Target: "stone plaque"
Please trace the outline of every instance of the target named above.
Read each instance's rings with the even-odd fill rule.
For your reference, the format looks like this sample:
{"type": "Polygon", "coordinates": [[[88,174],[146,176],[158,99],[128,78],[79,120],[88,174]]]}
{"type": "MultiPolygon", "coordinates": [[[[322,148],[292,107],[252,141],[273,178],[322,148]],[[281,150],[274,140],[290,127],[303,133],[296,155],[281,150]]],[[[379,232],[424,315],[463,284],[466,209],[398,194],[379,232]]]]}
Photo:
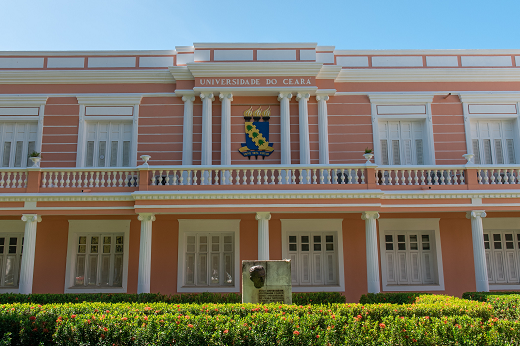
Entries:
{"type": "Polygon", "coordinates": [[[242,303],[258,303],[262,304],[275,303],[279,303],[292,304],[291,264],[290,260],[275,260],[271,261],[242,261],[242,303]]]}

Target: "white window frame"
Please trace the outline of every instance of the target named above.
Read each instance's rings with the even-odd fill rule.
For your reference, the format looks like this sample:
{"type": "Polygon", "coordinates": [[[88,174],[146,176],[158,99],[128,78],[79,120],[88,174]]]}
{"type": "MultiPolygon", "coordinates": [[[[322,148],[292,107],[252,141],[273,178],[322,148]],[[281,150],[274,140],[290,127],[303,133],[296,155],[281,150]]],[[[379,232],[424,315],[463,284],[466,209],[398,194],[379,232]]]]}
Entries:
{"type": "MultiPolygon", "coordinates": [[[[37,125],[36,133],[36,137],[34,140],[34,151],[40,152],[41,148],[41,136],[38,131],[38,120],[36,119],[22,121],[18,119],[14,120],[5,120],[1,117],[0,130],[0,146],[2,146],[2,152],[0,152],[0,168],[23,169],[31,166],[28,163],[29,148],[30,136],[30,125],[37,125]],[[10,123],[15,125],[15,132],[11,146],[9,158],[9,165],[6,167],[2,167],[4,157],[3,146],[4,142],[5,126],[10,123]],[[19,167],[14,166],[16,159],[16,143],[21,141],[23,142],[21,162],[19,167]],[[23,138],[17,137],[16,132],[16,125],[23,125],[25,129],[23,138]]],[[[11,119],[14,117],[8,117],[11,119]]]]}
{"type": "Polygon", "coordinates": [[[85,167],[101,168],[118,167],[130,167],[130,159],[132,155],[131,148],[132,138],[129,141],[124,138],[125,130],[125,125],[131,125],[131,122],[125,121],[108,121],[105,120],[101,121],[86,121],[86,127],[88,132],[89,125],[94,125],[95,131],[94,130],[95,139],[90,139],[86,135],[87,153],[88,151],[88,143],[93,142],[92,162],[92,166],[88,166],[87,160],[88,156],[86,154],[85,163],[85,167]],[[105,142],[105,156],[104,154],[105,165],[101,166],[97,165],[99,158],[99,150],[100,142],[105,142]],[[112,142],[118,142],[116,157],[116,162],[120,162],[122,164],[116,164],[115,166],[111,166],[112,156],[112,142]],[[124,142],[130,142],[130,149],[128,153],[129,157],[128,166],[124,166],[124,142]],[[100,126],[107,126],[107,136],[106,140],[101,140],[99,139],[101,131],[100,126]],[[117,129],[117,140],[113,137],[114,129],[117,129]]]}
{"type": "Polygon", "coordinates": [[[477,120],[484,120],[491,121],[495,120],[508,121],[513,121],[514,150],[516,163],[520,161],[520,93],[516,94],[506,93],[461,93],[459,97],[462,103],[466,138],[467,154],[475,154],[473,150],[473,138],[471,128],[471,122],[477,120]],[[484,113],[472,114],[470,111],[470,105],[487,105],[490,113],[484,113]],[[516,106],[516,113],[505,114],[500,112],[499,107],[505,105],[516,106]],[[497,106],[495,112],[492,106],[497,106]]]}
{"type": "Polygon", "coordinates": [[[406,148],[405,141],[410,140],[410,158],[413,163],[410,165],[424,165],[424,148],[422,148],[423,163],[419,164],[418,162],[418,154],[416,141],[421,140],[424,146],[425,138],[424,140],[424,121],[408,120],[390,121],[380,119],[378,124],[381,128],[382,123],[386,123],[388,127],[387,130],[386,139],[381,138],[381,132],[380,135],[380,141],[379,145],[376,149],[381,153],[381,161],[383,161],[381,142],[385,140],[387,141],[387,145],[388,165],[396,165],[394,162],[395,158],[393,154],[393,141],[396,140],[391,138],[390,133],[391,131],[389,127],[397,123],[399,130],[399,159],[400,163],[397,165],[406,165],[401,162],[406,161],[406,148]],[[410,132],[412,133],[410,139],[402,138],[403,128],[407,123],[411,126],[410,132]],[[419,127],[423,135],[420,139],[415,136],[416,132],[419,127]]]}
{"type": "Polygon", "coordinates": [[[282,258],[287,259],[289,258],[289,251],[288,234],[309,233],[309,237],[314,232],[328,232],[336,234],[337,264],[337,271],[338,285],[315,286],[311,285],[307,286],[292,286],[292,292],[315,292],[319,291],[328,292],[345,292],[344,264],[343,249],[343,231],[342,227],[343,219],[281,219],[282,254],[282,258]]]}
{"type": "MultiPolygon", "coordinates": [[[[513,148],[514,161],[516,162],[516,135],[514,130],[515,126],[515,120],[481,119],[472,119],[469,126],[476,124],[478,134],[479,132],[478,138],[473,138],[473,131],[471,131],[472,141],[472,150],[473,148],[473,141],[477,140],[478,142],[479,151],[478,156],[473,150],[474,157],[473,162],[479,165],[485,165],[485,155],[484,140],[490,140],[490,147],[492,164],[497,165],[497,154],[496,141],[500,139],[502,150],[501,154],[504,162],[509,161],[509,152],[507,144],[507,140],[513,139],[513,148]],[[496,138],[492,135],[488,138],[481,138],[481,127],[483,122],[494,123],[499,123],[501,135],[500,137],[496,138]],[[509,138],[504,134],[505,130],[504,128],[509,125],[511,123],[513,136],[509,138]],[[478,164],[476,161],[477,157],[481,160],[478,164]]],[[[516,163],[502,163],[506,165],[516,164],[516,163]]],[[[493,132],[492,128],[490,131],[493,132]]]]}
{"type": "Polygon", "coordinates": [[[379,238],[381,265],[382,281],[383,291],[444,291],[445,289],[443,270],[442,259],[441,241],[440,237],[439,218],[405,219],[388,219],[378,218],[379,230],[379,238]],[[435,244],[435,263],[434,270],[437,269],[437,273],[434,273],[438,280],[438,284],[424,285],[392,285],[388,284],[387,273],[386,271],[387,265],[385,253],[385,232],[388,231],[432,231],[434,239],[429,241],[435,244]]]}
{"type": "MultiPolygon", "coordinates": [[[[520,218],[487,218],[482,219],[484,233],[496,231],[520,231],[520,218]]],[[[520,281],[518,284],[494,283],[489,283],[490,290],[520,290],[520,281]]],[[[518,250],[517,255],[520,260],[520,251],[518,250]]],[[[520,261],[516,263],[520,266],[520,261]]],[[[517,242],[516,238],[513,240],[517,242]]],[[[491,246],[493,241],[491,240],[491,246]]]]}
{"type": "MultiPolygon", "coordinates": [[[[16,220],[0,220],[0,234],[16,234],[23,238],[25,233],[25,222],[16,220]]],[[[19,280],[18,285],[11,287],[0,287],[0,293],[19,293],[19,280]]],[[[19,278],[20,275],[20,269],[21,263],[20,263],[17,272],[19,278]]],[[[1,267],[0,270],[4,270],[1,267]]]]}
{"type": "Polygon", "coordinates": [[[179,219],[178,263],[177,292],[184,293],[188,292],[192,293],[209,292],[240,292],[241,277],[240,252],[240,219],[220,220],[179,219]],[[185,240],[188,233],[233,233],[234,237],[234,284],[227,286],[184,286],[185,270],[185,251],[186,245],[185,240]]]}
{"type": "Polygon", "coordinates": [[[129,250],[130,220],[69,220],[68,244],[64,293],[127,293],[128,268],[129,250]],[[76,263],[76,249],[78,245],[78,236],[86,234],[107,234],[122,233],[124,237],[123,269],[122,278],[122,287],[80,287],[74,286],[76,263]]]}
{"type": "Polygon", "coordinates": [[[368,95],[371,102],[372,130],[373,138],[374,161],[378,165],[382,165],[382,159],[380,147],[379,121],[400,121],[423,122],[423,159],[424,165],[435,165],[435,154],[431,105],[433,101],[433,94],[409,94],[403,95],[403,93],[379,93],[368,95]],[[383,107],[390,106],[394,109],[389,112],[378,111],[378,107],[383,107]],[[416,109],[423,107],[424,111],[416,111],[416,109]]]}
{"type": "MultiPolygon", "coordinates": [[[[139,114],[139,106],[142,96],[131,96],[123,94],[114,94],[112,95],[78,95],[77,98],[80,105],[79,116],[76,167],[85,167],[86,157],[87,128],[86,123],[90,121],[95,121],[132,122],[131,148],[130,153],[129,167],[137,167],[138,124],[139,114]],[[102,113],[107,115],[87,115],[87,107],[98,108],[104,108],[102,113]],[[133,107],[132,115],[126,115],[128,107],[133,107]]],[[[109,147],[107,144],[107,151],[109,147]]]]}

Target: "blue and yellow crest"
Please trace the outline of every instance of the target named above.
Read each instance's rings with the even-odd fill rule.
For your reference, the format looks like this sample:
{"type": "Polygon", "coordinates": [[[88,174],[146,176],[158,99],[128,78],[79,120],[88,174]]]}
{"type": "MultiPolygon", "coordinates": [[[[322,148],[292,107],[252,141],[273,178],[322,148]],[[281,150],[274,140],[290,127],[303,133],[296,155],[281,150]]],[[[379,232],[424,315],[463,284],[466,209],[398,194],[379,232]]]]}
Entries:
{"type": "Polygon", "coordinates": [[[269,142],[269,129],[270,107],[262,112],[261,107],[254,111],[253,112],[252,106],[244,112],[245,126],[246,143],[242,143],[242,147],[238,151],[245,157],[255,156],[256,160],[260,156],[264,158],[271,155],[274,149],[272,148],[273,144],[269,142]],[[251,122],[251,118],[253,118],[254,122],[251,122]],[[259,122],[261,118],[264,122],[259,122]]]}

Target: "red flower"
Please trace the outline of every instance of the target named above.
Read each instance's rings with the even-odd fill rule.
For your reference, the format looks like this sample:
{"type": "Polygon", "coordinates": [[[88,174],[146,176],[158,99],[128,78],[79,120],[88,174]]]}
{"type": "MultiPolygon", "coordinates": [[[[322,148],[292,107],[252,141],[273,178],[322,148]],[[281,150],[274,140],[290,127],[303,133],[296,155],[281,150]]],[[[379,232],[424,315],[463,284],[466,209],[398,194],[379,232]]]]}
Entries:
{"type": "Polygon", "coordinates": [[[386,326],[384,323],[381,323],[379,324],[380,328],[384,329],[386,326]]]}
{"type": "Polygon", "coordinates": [[[228,329],[226,329],[222,332],[225,334],[227,334],[228,333],[228,329]]]}
{"type": "Polygon", "coordinates": [[[191,324],[186,325],[190,328],[191,328],[195,327],[191,324]]]}
{"type": "Polygon", "coordinates": [[[294,331],[293,333],[294,335],[298,335],[301,333],[298,331],[294,331]]]}
{"type": "Polygon", "coordinates": [[[105,332],[108,331],[108,328],[104,327],[103,329],[105,332]]]}
{"type": "Polygon", "coordinates": [[[72,316],[71,314],[71,318],[75,318],[76,316],[74,313],[72,316]]]}
{"type": "Polygon", "coordinates": [[[413,342],[417,342],[417,340],[416,339],[412,339],[413,342]]]}
{"type": "Polygon", "coordinates": [[[316,338],[319,338],[321,336],[317,335],[316,334],[316,338]]]}
{"type": "Polygon", "coordinates": [[[33,321],[37,318],[35,316],[31,316],[28,318],[32,321],[33,321]]]}
{"type": "Polygon", "coordinates": [[[122,320],[125,321],[127,320],[127,317],[123,317],[122,320]]]}
{"type": "Polygon", "coordinates": [[[146,316],[143,318],[146,320],[148,320],[148,317],[146,316]]]}

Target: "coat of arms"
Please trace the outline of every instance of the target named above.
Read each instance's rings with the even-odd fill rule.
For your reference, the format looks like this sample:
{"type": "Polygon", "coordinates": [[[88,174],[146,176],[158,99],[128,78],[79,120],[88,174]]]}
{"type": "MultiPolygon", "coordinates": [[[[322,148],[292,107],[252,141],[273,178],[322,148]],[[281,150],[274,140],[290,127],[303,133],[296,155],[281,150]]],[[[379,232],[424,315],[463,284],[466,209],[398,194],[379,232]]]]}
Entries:
{"type": "Polygon", "coordinates": [[[261,106],[254,111],[252,106],[244,112],[246,143],[242,143],[242,147],[238,150],[243,156],[249,159],[254,155],[257,160],[259,155],[264,159],[266,157],[271,155],[274,150],[271,143],[269,143],[269,131],[270,107],[262,112],[261,106]],[[253,118],[254,122],[251,122],[251,118],[253,118]],[[262,118],[263,122],[259,122],[262,118]]]}

